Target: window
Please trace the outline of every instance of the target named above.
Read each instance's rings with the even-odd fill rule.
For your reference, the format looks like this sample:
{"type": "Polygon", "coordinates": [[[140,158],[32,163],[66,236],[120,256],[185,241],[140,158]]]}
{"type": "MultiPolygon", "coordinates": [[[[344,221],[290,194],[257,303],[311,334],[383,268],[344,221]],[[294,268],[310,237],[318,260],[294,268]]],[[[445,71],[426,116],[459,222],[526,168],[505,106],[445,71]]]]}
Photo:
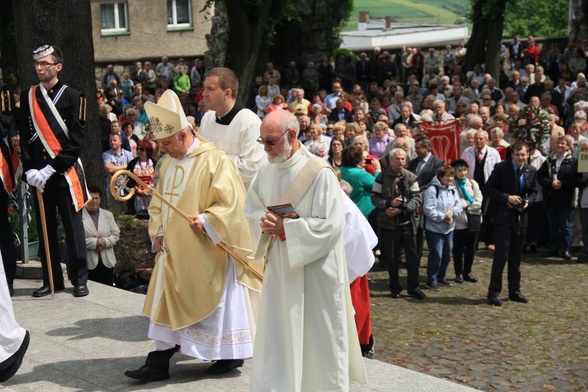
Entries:
{"type": "Polygon", "coordinates": [[[102,33],[109,33],[126,32],[128,31],[127,16],[127,6],[126,2],[115,3],[101,4],[101,27],[102,33]]]}
{"type": "Polygon", "coordinates": [[[191,9],[190,0],[167,0],[168,20],[168,28],[180,28],[191,27],[191,9]]]}

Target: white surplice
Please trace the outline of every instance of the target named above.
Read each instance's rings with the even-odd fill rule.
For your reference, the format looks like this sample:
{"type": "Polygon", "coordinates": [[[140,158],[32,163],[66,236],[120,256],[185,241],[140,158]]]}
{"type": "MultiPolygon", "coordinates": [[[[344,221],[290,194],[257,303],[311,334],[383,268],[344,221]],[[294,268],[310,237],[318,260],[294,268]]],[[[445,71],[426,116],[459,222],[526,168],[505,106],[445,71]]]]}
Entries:
{"type": "Polygon", "coordinates": [[[203,320],[190,326],[174,331],[167,327],[151,323],[149,324],[148,338],[155,340],[156,350],[165,350],[179,345],[182,353],[192,357],[211,361],[225,359],[246,359],[252,357],[255,331],[254,312],[252,308],[250,291],[238,282],[232,257],[228,256],[227,274],[225,284],[225,290],[222,298],[218,306],[213,313],[203,320]]]}
{"type": "Polygon", "coordinates": [[[198,133],[209,141],[214,143],[219,150],[226,152],[229,157],[235,163],[240,174],[246,189],[247,189],[260,166],[267,161],[266,155],[261,144],[257,143],[257,138],[259,138],[261,121],[259,117],[249,109],[244,108],[237,111],[234,107],[222,120],[217,121],[216,111],[209,110],[202,118],[198,133]]]}
{"type": "MultiPolygon", "coordinates": [[[[348,391],[350,380],[366,383],[365,369],[358,341],[349,291],[343,242],[344,212],[341,189],[333,172],[327,169],[321,169],[313,183],[296,208],[300,218],[284,220],[286,240],[276,240],[269,252],[264,277],[252,368],[251,391],[258,392],[274,391],[307,392],[348,391]]],[[[275,205],[284,191],[312,155],[302,146],[287,162],[263,165],[249,188],[245,212],[256,240],[260,237],[259,219],[263,214],[266,206],[275,205]]]]}
{"type": "Polygon", "coordinates": [[[343,192],[343,199],[345,211],[345,219],[344,240],[349,282],[352,283],[355,279],[368,273],[374,264],[375,260],[372,250],[377,244],[378,239],[367,219],[352,200],[343,192]]]}
{"type": "Polygon", "coordinates": [[[5,361],[18,351],[24,341],[26,330],[20,326],[15,319],[11,300],[6,279],[2,258],[0,253],[0,363],[5,361]]]}

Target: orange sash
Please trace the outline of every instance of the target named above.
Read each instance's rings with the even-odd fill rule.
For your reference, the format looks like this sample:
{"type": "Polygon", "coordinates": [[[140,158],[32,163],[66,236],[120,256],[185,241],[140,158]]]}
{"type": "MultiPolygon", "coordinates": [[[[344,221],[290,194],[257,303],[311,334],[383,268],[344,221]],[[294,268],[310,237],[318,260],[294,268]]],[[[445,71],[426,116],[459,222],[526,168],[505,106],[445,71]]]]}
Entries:
{"type": "MultiPolygon", "coordinates": [[[[10,196],[14,187],[14,183],[12,174],[10,166],[6,156],[2,153],[0,153],[0,176],[4,185],[5,189],[10,196]]],[[[3,139],[0,143],[4,143],[3,139]]]]}
{"type": "MultiPolygon", "coordinates": [[[[56,137],[38,103],[36,94],[38,86],[34,86],[30,88],[29,97],[31,112],[33,123],[40,139],[49,155],[53,158],[62,150],[62,146],[56,137]]],[[[79,177],[74,165],[68,169],[63,174],[70,187],[71,195],[77,212],[84,207],[85,203],[88,198],[83,196],[88,194],[85,182],[79,177]]],[[[78,163],[81,168],[81,162],[78,157],[78,163]]],[[[50,100],[47,103],[52,106],[53,104],[50,100]]]]}

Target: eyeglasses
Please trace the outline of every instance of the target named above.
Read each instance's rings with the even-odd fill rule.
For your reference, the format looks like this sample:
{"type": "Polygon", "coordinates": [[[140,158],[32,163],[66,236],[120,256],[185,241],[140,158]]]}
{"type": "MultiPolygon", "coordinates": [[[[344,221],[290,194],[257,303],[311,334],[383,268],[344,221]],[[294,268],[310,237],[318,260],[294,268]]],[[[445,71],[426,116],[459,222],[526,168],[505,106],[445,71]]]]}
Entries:
{"type": "Polygon", "coordinates": [[[35,61],[33,64],[34,68],[40,67],[41,68],[46,68],[49,66],[51,66],[59,64],[60,63],[51,63],[44,61],[40,62],[35,61]]]}
{"type": "Polygon", "coordinates": [[[290,130],[288,129],[280,135],[277,139],[273,140],[264,140],[263,138],[259,137],[257,140],[258,143],[263,144],[269,146],[275,146],[279,139],[280,139],[290,130]]]}

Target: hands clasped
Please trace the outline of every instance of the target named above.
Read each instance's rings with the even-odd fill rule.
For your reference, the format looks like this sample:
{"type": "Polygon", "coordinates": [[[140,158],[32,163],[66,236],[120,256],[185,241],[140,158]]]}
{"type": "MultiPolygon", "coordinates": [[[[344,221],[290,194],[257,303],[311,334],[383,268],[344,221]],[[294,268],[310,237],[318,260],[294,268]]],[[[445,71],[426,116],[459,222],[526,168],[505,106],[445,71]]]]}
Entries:
{"type": "Polygon", "coordinates": [[[44,190],[44,188],[49,178],[55,173],[55,169],[52,166],[48,165],[43,168],[44,169],[39,170],[33,169],[27,171],[26,176],[27,182],[31,185],[37,187],[42,193],[44,190]]]}
{"type": "Polygon", "coordinates": [[[261,222],[260,224],[262,232],[271,236],[274,237],[284,234],[283,219],[282,217],[271,212],[266,209],[266,213],[260,218],[261,222]]]}
{"type": "Polygon", "coordinates": [[[453,209],[451,209],[447,211],[444,217],[444,220],[449,224],[451,224],[453,221],[454,213],[453,209]]]}

